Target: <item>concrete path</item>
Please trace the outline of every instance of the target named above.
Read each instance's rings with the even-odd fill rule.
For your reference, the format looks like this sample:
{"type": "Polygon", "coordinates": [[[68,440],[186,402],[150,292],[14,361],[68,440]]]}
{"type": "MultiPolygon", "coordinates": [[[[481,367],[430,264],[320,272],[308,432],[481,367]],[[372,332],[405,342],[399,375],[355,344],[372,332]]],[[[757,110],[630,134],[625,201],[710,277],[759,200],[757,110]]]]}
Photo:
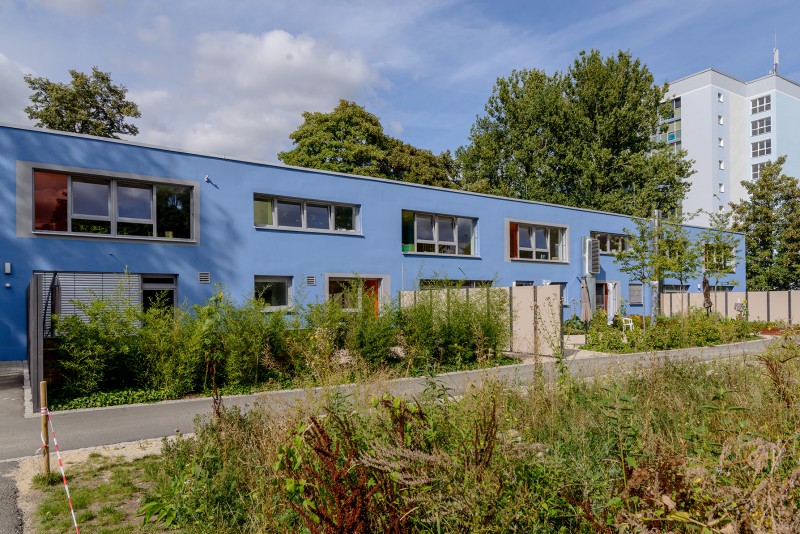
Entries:
{"type": "MultiPolygon", "coordinates": [[[[133,405],[52,413],[52,418],[61,451],[73,449],[170,436],[178,432],[192,432],[195,416],[208,414],[212,406],[210,397],[142,405],[133,405]]],[[[567,364],[574,377],[591,377],[641,366],[649,366],[660,361],[710,360],[761,353],[771,340],[764,339],[714,347],[622,355],[611,355],[586,351],[567,351],[567,364]]],[[[23,416],[23,393],[21,372],[0,374],[0,462],[32,455],[40,445],[40,421],[38,414],[23,416]]],[[[470,385],[479,385],[487,380],[504,380],[510,383],[524,384],[534,378],[535,362],[482,370],[449,373],[437,376],[436,381],[457,395],[470,385]]],[[[304,390],[286,390],[248,395],[224,397],[224,405],[246,407],[259,402],[281,406],[289,406],[303,399],[323,395],[323,388],[304,390]]],[[[423,377],[392,380],[384,383],[358,386],[348,385],[335,388],[347,392],[357,388],[367,394],[379,394],[386,390],[398,395],[419,395],[431,380],[423,377]]],[[[546,358],[542,362],[543,375],[548,379],[555,375],[554,359],[546,358]]]]}

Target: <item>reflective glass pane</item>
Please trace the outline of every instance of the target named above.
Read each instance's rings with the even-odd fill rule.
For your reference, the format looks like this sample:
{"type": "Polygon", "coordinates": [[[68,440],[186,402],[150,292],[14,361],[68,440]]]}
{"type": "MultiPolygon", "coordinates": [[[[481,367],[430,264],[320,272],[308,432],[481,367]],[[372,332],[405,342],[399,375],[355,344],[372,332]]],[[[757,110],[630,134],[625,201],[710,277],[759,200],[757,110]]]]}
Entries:
{"type": "Polygon", "coordinates": [[[73,214],[77,215],[107,217],[109,216],[109,183],[86,182],[77,180],[73,180],[72,184],[73,206],[73,214]]]}
{"type": "Polygon", "coordinates": [[[330,224],[329,207],[326,205],[306,204],[307,228],[318,229],[330,229],[330,224]]]}
{"type": "Polygon", "coordinates": [[[547,250],[548,247],[547,242],[547,232],[545,228],[534,228],[535,238],[535,248],[547,250]]]}
{"type": "Polygon", "coordinates": [[[118,205],[118,216],[124,218],[131,218],[148,220],[152,218],[152,190],[151,186],[118,185],[117,189],[118,205]]]}
{"type": "Polygon", "coordinates": [[[532,248],[531,235],[531,228],[527,226],[520,225],[518,230],[519,238],[519,244],[520,248],[532,248]]]}
{"type": "Polygon", "coordinates": [[[455,242],[455,222],[453,218],[449,217],[438,217],[438,238],[439,242],[451,243],[455,242]]]}
{"type": "Polygon", "coordinates": [[[123,235],[147,237],[153,236],[153,224],[141,223],[119,222],[117,224],[117,235],[123,235]]]}
{"type": "Polygon", "coordinates": [[[454,254],[456,253],[456,249],[455,245],[442,244],[440,243],[438,247],[438,253],[443,254],[454,254]]]}
{"type": "Polygon", "coordinates": [[[282,201],[277,201],[277,212],[278,226],[295,227],[302,227],[302,205],[298,203],[282,201]]]}
{"type": "Polygon", "coordinates": [[[284,306],[288,305],[288,280],[276,279],[268,279],[258,280],[255,281],[255,297],[260,300],[264,301],[269,306],[284,306]]]}
{"type": "Polygon", "coordinates": [[[416,246],[416,252],[432,253],[436,252],[435,244],[433,243],[417,243],[416,246]]]}
{"type": "Polygon", "coordinates": [[[68,210],[68,175],[36,171],[34,179],[34,229],[48,231],[67,231],[68,210]]]}
{"type": "Polygon", "coordinates": [[[463,255],[472,255],[473,223],[472,219],[459,218],[457,223],[458,231],[458,254],[463,255]]]}
{"type": "Polygon", "coordinates": [[[335,230],[340,231],[355,231],[355,209],[350,206],[334,206],[334,218],[335,230]]]}
{"type": "Polygon", "coordinates": [[[416,236],[417,240],[426,240],[430,241],[434,240],[433,223],[433,216],[416,215],[416,236]]]}
{"type": "Polygon", "coordinates": [[[562,248],[561,243],[562,229],[552,228],[550,230],[550,260],[563,260],[561,253],[562,248]]]}
{"type": "Polygon", "coordinates": [[[402,252],[407,252],[414,251],[414,214],[411,212],[403,211],[401,217],[402,248],[402,252]]]}
{"type": "Polygon", "coordinates": [[[270,226],[273,224],[272,199],[258,198],[254,198],[254,224],[261,226],[270,226]]]}
{"type": "Polygon", "coordinates": [[[72,232],[105,234],[111,234],[111,226],[110,221],[80,219],[72,218],[71,230],[72,232]]]}
{"type": "Polygon", "coordinates": [[[191,203],[192,188],[184,186],[156,185],[156,220],[158,237],[192,239],[191,231],[192,211],[191,203]]]}

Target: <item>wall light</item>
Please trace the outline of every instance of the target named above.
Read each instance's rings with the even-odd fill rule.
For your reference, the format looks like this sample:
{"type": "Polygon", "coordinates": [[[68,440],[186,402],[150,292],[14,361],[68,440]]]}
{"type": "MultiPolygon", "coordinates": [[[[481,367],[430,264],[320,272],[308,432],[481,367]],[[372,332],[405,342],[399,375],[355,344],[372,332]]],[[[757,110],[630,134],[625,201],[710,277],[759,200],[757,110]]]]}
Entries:
{"type": "Polygon", "coordinates": [[[12,263],[10,262],[5,262],[4,265],[4,272],[6,275],[10,275],[12,272],[12,263]]]}

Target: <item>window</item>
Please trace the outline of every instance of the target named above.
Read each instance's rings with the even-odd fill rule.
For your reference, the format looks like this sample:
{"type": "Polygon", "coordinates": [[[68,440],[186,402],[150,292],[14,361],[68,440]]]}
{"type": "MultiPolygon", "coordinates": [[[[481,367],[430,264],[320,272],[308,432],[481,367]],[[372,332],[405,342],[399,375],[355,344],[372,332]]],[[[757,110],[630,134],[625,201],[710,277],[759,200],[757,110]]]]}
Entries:
{"type": "Polygon", "coordinates": [[[724,147],[724,138],[720,137],[718,139],[718,146],[720,147],[724,147]]]}
{"type": "Polygon", "coordinates": [[[723,115],[718,115],[718,124],[723,125],[724,123],[724,119],[723,115]]]}
{"type": "Polygon", "coordinates": [[[719,160],[718,163],[718,167],[720,170],[724,170],[725,166],[724,164],[724,160],[719,160]]]}
{"type": "Polygon", "coordinates": [[[771,139],[766,139],[766,140],[754,142],[751,145],[751,157],[759,157],[771,154],[771,139]]]}
{"type": "Polygon", "coordinates": [[[514,222],[509,222],[510,254],[511,259],[566,262],[566,228],[540,225],[533,223],[529,224],[514,222]]]}
{"type": "Polygon", "coordinates": [[[620,251],[627,249],[627,237],[622,234],[618,234],[603,232],[598,232],[592,231],[589,238],[598,240],[601,253],[611,254],[615,254],[620,251]]]}
{"type": "Polygon", "coordinates": [[[320,201],[274,197],[254,194],[254,226],[259,227],[272,227],[282,229],[293,229],[328,232],[354,233],[358,231],[358,220],[359,210],[358,206],[332,203],[320,201]]]}
{"type": "Polygon", "coordinates": [[[368,276],[363,278],[359,277],[342,277],[334,276],[327,278],[327,293],[328,299],[336,303],[346,311],[360,311],[365,309],[374,311],[376,317],[378,313],[380,297],[384,278],[368,276]]]}
{"type": "Polygon", "coordinates": [[[628,289],[629,299],[629,304],[634,305],[643,305],[643,287],[641,283],[630,283],[628,289]]]}
{"type": "Polygon", "coordinates": [[[771,109],[771,95],[766,95],[761,97],[757,98],[751,100],[751,114],[760,113],[771,109]]]}
{"type": "Polygon", "coordinates": [[[717,98],[718,102],[724,102],[724,96],[722,92],[718,92],[717,94],[717,98]]]}
{"type": "Polygon", "coordinates": [[[704,264],[707,271],[711,271],[729,273],[734,273],[736,265],[735,248],[721,244],[705,244],[704,264]]]}
{"type": "Polygon", "coordinates": [[[254,278],[253,287],[253,296],[265,304],[265,310],[277,310],[284,309],[289,306],[289,294],[292,288],[292,276],[257,276],[254,278]]]}
{"type": "Polygon", "coordinates": [[[148,238],[193,239],[193,203],[194,187],[169,183],[153,183],[98,176],[73,175],[42,171],[34,171],[34,231],[51,232],[67,232],[91,235],[141,237],[148,238]]]}
{"type": "Polygon", "coordinates": [[[752,167],[751,179],[754,181],[759,179],[761,170],[769,163],[766,162],[762,163],[753,164],[752,167]]]}
{"type": "Polygon", "coordinates": [[[689,288],[688,284],[662,284],[662,292],[667,293],[687,293],[689,288]]]}
{"type": "Polygon", "coordinates": [[[475,230],[476,220],[470,218],[403,211],[401,217],[402,239],[402,252],[472,256],[476,255],[475,246],[475,230]]]}
{"type": "MultiPolygon", "coordinates": [[[[493,280],[443,279],[419,279],[419,288],[422,290],[449,288],[466,289],[492,287],[494,283],[493,280]]],[[[518,283],[515,285],[535,285],[532,280],[530,283],[518,283]]]]}
{"type": "Polygon", "coordinates": [[[718,192],[722,193],[726,192],[725,191],[724,183],[720,182],[719,184],[718,182],[718,192]]]}
{"type": "Polygon", "coordinates": [[[145,312],[152,308],[167,308],[176,306],[177,302],[177,275],[148,274],[141,275],[142,308],[145,312]]]}
{"type": "Polygon", "coordinates": [[[771,132],[771,117],[766,117],[758,120],[751,121],[751,135],[753,136],[760,135],[771,132]]]}

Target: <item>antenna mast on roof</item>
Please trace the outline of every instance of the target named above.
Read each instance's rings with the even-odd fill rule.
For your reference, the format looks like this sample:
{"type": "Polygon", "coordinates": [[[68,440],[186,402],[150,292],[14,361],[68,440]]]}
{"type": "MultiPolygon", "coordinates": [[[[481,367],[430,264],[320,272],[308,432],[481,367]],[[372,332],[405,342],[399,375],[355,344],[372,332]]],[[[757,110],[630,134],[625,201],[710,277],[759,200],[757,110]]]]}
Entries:
{"type": "Polygon", "coordinates": [[[779,52],[777,46],[777,33],[775,33],[774,41],[773,56],[773,66],[770,72],[771,75],[776,75],[778,70],[779,60],[779,52]]]}

